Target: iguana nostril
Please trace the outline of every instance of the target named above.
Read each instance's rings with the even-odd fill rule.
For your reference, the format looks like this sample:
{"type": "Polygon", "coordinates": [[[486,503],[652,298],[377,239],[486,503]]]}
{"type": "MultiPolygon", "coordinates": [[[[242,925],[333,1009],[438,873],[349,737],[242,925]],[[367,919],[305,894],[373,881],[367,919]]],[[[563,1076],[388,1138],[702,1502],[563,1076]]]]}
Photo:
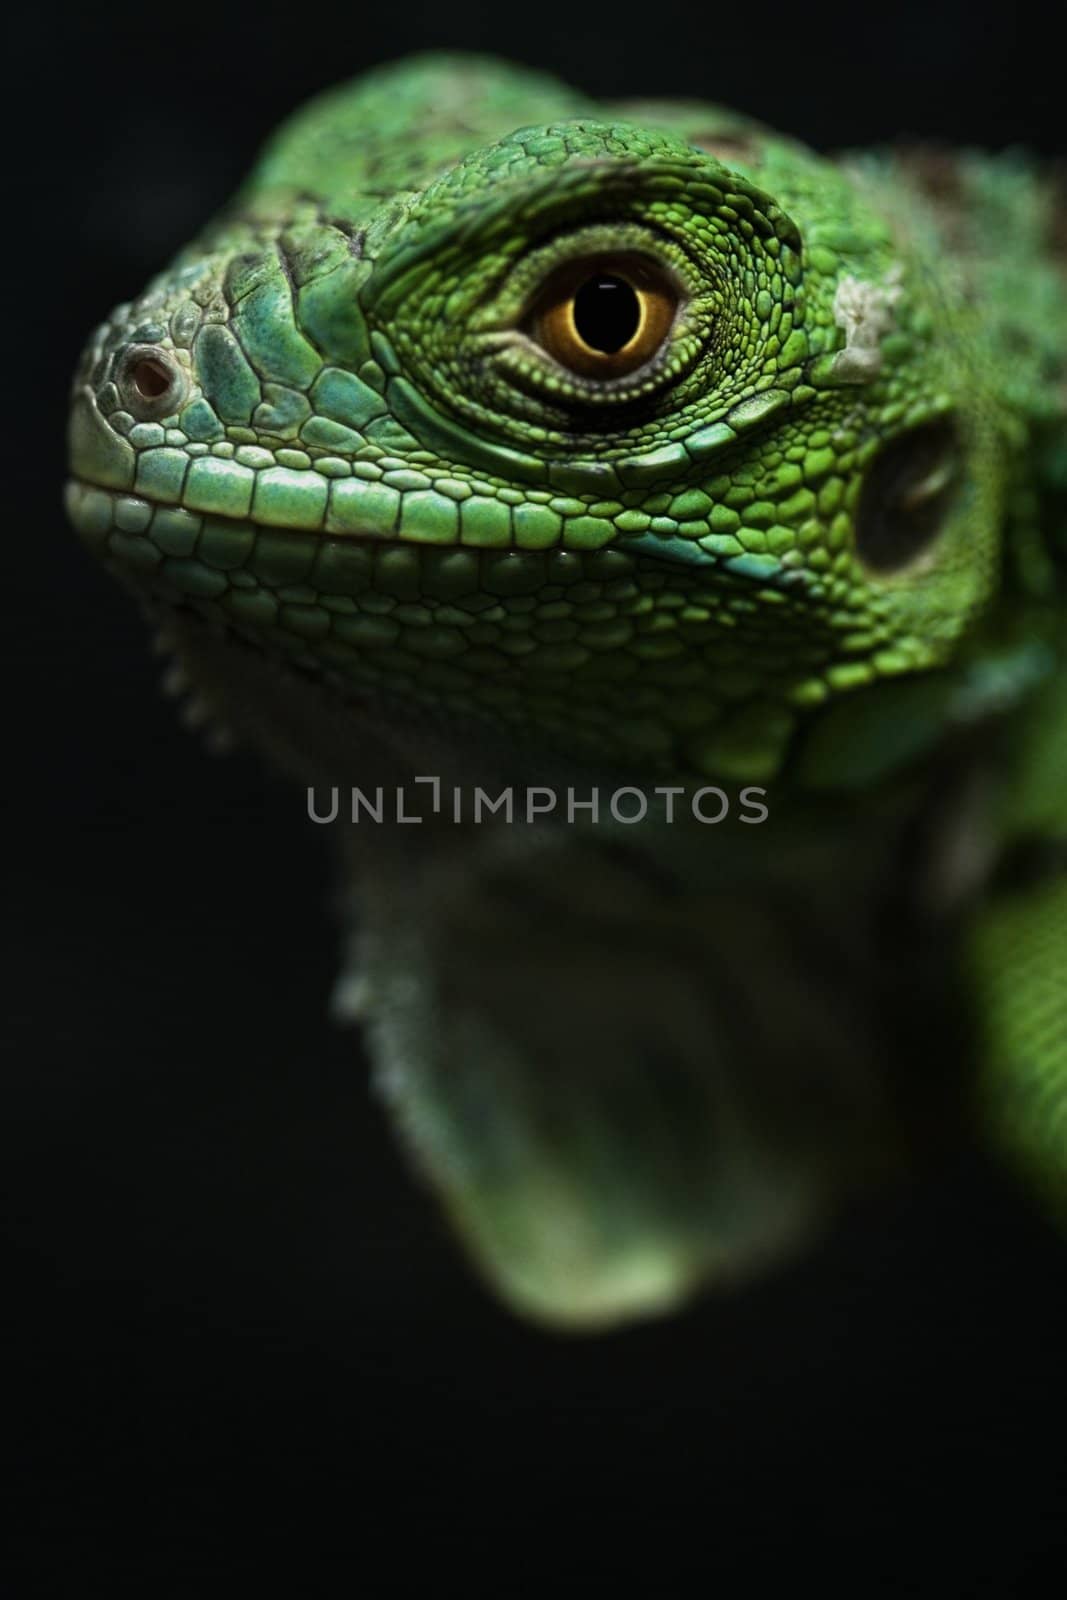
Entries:
{"type": "Polygon", "coordinates": [[[153,400],[162,396],[170,386],[171,376],[169,372],[160,361],[147,358],[138,362],[131,372],[131,384],[144,399],[153,400]]]}
{"type": "Polygon", "coordinates": [[[185,393],[185,380],[181,368],[168,352],[149,346],[135,346],[127,350],[121,361],[116,381],[123,403],[129,411],[142,420],[154,420],[174,412],[179,408],[185,393]]]}

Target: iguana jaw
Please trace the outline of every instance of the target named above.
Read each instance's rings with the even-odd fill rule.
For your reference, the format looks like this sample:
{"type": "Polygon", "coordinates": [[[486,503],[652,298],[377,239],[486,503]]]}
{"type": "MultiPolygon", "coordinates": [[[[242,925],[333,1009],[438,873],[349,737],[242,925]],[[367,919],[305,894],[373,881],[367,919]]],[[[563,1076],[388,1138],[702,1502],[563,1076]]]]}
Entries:
{"type": "Polygon", "coordinates": [[[76,478],[67,488],[68,513],[84,540],[101,560],[151,602],[187,608],[297,670],[358,698],[409,708],[416,720],[431,714],[443,728],[495,726],[502,735],[619,769],[760,781],[776,769],[794,724],[789,705],[760,694],[759,663],[787,611],[749,605],[753,640],[740,644],[736,627],[720,635],[711,606],[727,612],[759,584],[709,568],[704,572],[619,548],[526,550],[419,544],[374,532],[338,536],[203,514],[76,478]],[[688,595],[696,605],[693,645],[679,639],[678,614],[688,595]],[[739,660],[750,652],[757,671],[742,671],[739,660]]]}

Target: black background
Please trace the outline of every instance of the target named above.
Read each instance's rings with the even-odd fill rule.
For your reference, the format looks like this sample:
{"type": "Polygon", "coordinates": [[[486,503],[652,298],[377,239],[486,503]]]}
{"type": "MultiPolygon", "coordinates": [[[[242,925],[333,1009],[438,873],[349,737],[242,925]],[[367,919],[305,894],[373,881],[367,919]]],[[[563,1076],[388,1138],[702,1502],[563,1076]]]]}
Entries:
{"type": "Polygon", "coordinates": [[[9,1592],[81,1595],[130,1575],[143,1596],[199,1595],[223,1575],[244,1596],[256,1562],[295,1553],[297,1594],[402,1587],[429,1558],[442,1584],[511,1593],[537,1550],[555,1562],[558,1583],[583,1584],[651,1549],[661,1562],[656,1588],[688,1588],[673,1563],[689,1545],[700,1590],[759,1593],[770,1562],[797,1587],[846,1580],[850,1593],[1028,1594],[1063,1563],[1067,1418],[1067,1256],[1004,1181],[968,1155],[867,1205],[806,1260],[744,1294],[708,1299],[673,1321],[577,1343],[527,1330],[485,1298],[394,1152],[354,1042],[323,1019],[335,962],[327,855],[295,792],[273,784],[251,755],[212,760],[159,697],[138,617],[67,532],[59,508],[66,383],[82,339],[110,305],[135,293],[231,191],[274,122],[317,88],[411,49],[442,45],[509,53],[603,94],[671,94],[728,101],[823,148],[909,136],[1060,151],[1063,103],[1044,26],[1018,9],[957,4],[621,5],[259,5],[157,5],[19,13],[4,92],[18,131],[7,143],[8,401],[6,593],[8,932],[4,1124],[13,1423],[4,1427],[24,1492],[9,1592]],[[511,1550],[503,1567],[482,1559],[501,1534],[511,1550]],[[564,1541],[583,1533],[581,1563],[564,1541]]]}

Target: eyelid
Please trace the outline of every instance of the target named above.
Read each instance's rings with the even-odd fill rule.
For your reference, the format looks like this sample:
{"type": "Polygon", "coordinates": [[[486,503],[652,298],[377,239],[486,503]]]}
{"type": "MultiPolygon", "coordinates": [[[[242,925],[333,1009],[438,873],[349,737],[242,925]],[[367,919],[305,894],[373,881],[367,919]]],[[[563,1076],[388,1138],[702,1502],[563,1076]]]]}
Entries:
{"type": "Polygon", "coordinates": [[[616,271],[632,279],[641,287],[669,286],[681,305],[689,296],[688,290],[675,269],[668,263],[637,247],[592,248],[583,240],[582,247],[555,262],[540,278],[526,295],[526,317],[558,282],[564,284],[573,279],[576,288],[584,278],[598,271],[610,272],[616,271]]]}
{"type": "Polygon", "coordinates": [[[655,271],[668,277],[682,297],[688,297],[700,283],[700,271],[690,262],[682,245],[668,234],[642,221],[617,217],[569,225],[527,241],[521,251],[501,273],[485,302],[485,312],[496,320],[505,318],[513,325],[523,319],[556,272],[565,272],[572,264],[611,256],[645,261],[655,271]]]}

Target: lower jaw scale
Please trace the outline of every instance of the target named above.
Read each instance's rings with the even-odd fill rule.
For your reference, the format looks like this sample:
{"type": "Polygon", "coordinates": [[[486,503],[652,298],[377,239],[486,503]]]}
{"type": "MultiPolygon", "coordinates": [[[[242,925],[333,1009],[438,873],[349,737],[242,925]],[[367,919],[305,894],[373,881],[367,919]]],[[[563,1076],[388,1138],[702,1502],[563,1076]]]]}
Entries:
{"type": "Polygon", "coordinates": [[[774,656],[783,608],[759,610],[749,582],[615,548],[527,550],[419,543],[390,535],[295,530],[199,513],[83,482],[72,482],[66,496],[74,527],[102,561],[150,602],[187,609],[284,663],[351,692],[504,728],[574,756],[652,771],[761,782],[777,770],[796,722],[792,707],[817,703],[826,694],[818,663],[771,681],[738,669],[739,648],[761,662],[774,656]]]}

